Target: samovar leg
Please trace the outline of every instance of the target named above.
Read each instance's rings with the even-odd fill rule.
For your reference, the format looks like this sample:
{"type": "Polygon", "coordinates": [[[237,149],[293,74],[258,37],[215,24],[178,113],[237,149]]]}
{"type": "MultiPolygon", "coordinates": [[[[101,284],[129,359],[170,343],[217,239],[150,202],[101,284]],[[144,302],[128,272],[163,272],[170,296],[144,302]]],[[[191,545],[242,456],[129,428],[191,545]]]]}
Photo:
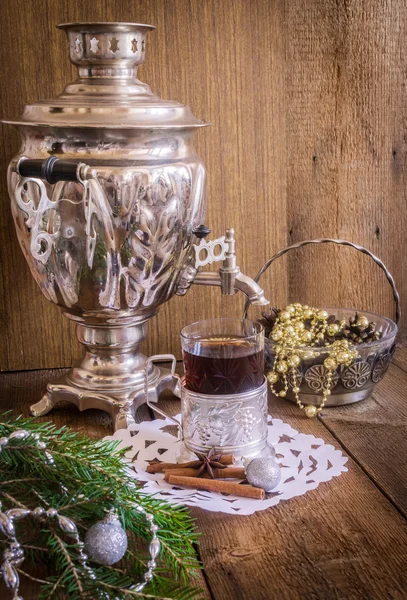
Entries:
{"type": "Polygon", "coordinates": [[[133,395],[130,391],[106,393],[83,389],[70,383],[67,376],[63,376],[58,380],[47,385],[47,391],[40,401],[30,407],[30,411],[33,416],[42,416],[46,414],[54,408],[57,403],[65,401],[75,405],[81,411],[92,408],[100,409],[108,413],[111,417],[113,421],[114,430],[118,429],[125,428],[134,423],[132,396],[133,395]]]}
{"type": "Polygon", "coordinates": [[[52,392],[47,390],[47,391],[44,395],[41,400],[34,404],[30,408],[30,414],[35,417],[41,416],[45,415],[52,410],[57,402],[54,396],[53,398],[52,392]]]}
{"type": "MultiPolygon", "coordinates": [[[[40,401],[30,407],[30,411],[33,416],[43,416],[52,410],[57,403],[64,401],[72,403],[81,411],[92,408],[100,409],[108,413],[112,417],[114,431],[127,428],[135,422],[135,417],[138,407],[146,401],[144,387],[136,390],[110,391],[106,393],[100,391],[84,389],[69,382],[69,373],[56,381],[48,384],[47,391],[40,401]]],[[[169,369],[159,368],[158,376],[149,387],[149,391],[156,390],[157,396],[165,390],[171,391],[174,395],[179,396],[179,377],[173,375],[169,369]]]]}

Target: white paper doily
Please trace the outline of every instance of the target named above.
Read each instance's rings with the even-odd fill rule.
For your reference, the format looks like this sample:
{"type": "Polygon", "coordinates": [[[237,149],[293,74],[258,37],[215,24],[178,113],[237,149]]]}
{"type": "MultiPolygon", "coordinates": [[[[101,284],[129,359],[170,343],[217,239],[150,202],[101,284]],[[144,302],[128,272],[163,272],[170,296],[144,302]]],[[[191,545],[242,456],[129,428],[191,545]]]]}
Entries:
{"type": "Polygon", "coordinates": [[[337,449],[312,435],[300,433],[279,419],[268,417],[268,441],[276,448],[276,457],[282,469],[281,483],[263,500],[257,500],[192,489],[181,489],[165,482],[162,474],[150,474],[145,471],[151,461],[174,462],[179,440],[164,429],[175,426],[171,421],[159,419],[135,424],[124,430],[118,430],[114,435],[104,439],[121,440],[120,447],[132,446],[126,455],[131,462],[131,473],[140,481],[144,483],[144,491],[170,503],[201,507],[207,510],[235,514],[247,515],[273,506],[284,500],[305,494],[308,490],[315,489],[320,483],[328,481],[346,471],[347,458],[337,449]]]}

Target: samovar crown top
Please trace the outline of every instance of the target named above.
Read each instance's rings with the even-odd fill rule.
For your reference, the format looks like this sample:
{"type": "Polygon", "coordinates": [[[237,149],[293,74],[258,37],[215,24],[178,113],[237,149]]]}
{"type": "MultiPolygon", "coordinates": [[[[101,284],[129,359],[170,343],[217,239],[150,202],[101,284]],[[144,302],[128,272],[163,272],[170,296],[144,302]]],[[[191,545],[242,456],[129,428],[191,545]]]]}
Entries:
{"type": "Polygon", "coordinates": [[[191,129],[208,125],[192,114],[190,107],[175,101],[161,99],[152,92],[149,86],[137,79],[137,69],[145,61],[146,43],[146,33],[155,29],[154,25],[135,23],[107,22],[77,22],[57,25],[67,34],[70,61],[78,68],[79,79],[66,86],[65,90],[56,98],[51,100],[42,100],[26,106],[20,122],[5,121],[15,125],[65,128],[70,127],[91,127],[109,129],[191,129]]]}
{"type": "MultiPolygon", "coordinates": [[[[146,35],[149,31],[154,30],[155,26],[147,24],[111,22],[77,22],[57,25],[56,26],[67,34],[69,46],[69,56],[72,63],[79,67],[93,67],[98,70],[103,66],[112,70],[119,75],[128,68],[133,68],[143,63],[145,58],[146,35]]],[[[132,70],[128,74],[132,76],[132,70]]]]}

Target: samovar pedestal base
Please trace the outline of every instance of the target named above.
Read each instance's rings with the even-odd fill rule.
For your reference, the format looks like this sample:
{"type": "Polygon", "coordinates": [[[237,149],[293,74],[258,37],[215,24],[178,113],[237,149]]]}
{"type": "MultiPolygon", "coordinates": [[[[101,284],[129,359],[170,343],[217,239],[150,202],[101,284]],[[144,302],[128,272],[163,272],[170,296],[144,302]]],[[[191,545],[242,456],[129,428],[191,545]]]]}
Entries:
{"type": "MultiPolygon", "coordinates": [[[[63,376],[54,382],[50,382],[47,386],[47,391],[40,401],[30,407],[30,413],[35,417],[44,415],[51,411],[58,402],[67,401],[73,404],[81,411],[92,408],[100,409],[108,413],[112,418],[114,430],[125,429],[135,422],[135,414],[139,406],[145,403],[145,393],[144,386],[141,390],[113,391],[106,393],[101,391],[87,390],[71,384],[67,376],[63,376]]],[[[158,377],[154,384],[149,387],[150,396],[159,395],[165,390],[169,390],[179,397],[179,379],[173,376],[170,369],[160,367],[158,377]]]]}
{"type": "MultiPolygon", "coordinates": [[[[65,375],[47,385],[47,391],[41,400],[29,408],[32,416],[42,416],[48,413],[61,401],[67,401],[73,404],[81,411],[92,408],[101,409],[112,417],[114,430],[126,428],[135,422],[135,414],[139,406],[146,402],[145,383],[145,367],[147,359],[139,350],[139,345],[147,335],[147,322],[125,326],[100,326],[77,324],[77,338],[86,348],[86,353],[81,363],[74,367],[65,375]]],[[[156,399],[165,390],[169,390],[179,397],[179,377],[170,370],[151,364],[149,370],[149,399],[156,399]]]]}

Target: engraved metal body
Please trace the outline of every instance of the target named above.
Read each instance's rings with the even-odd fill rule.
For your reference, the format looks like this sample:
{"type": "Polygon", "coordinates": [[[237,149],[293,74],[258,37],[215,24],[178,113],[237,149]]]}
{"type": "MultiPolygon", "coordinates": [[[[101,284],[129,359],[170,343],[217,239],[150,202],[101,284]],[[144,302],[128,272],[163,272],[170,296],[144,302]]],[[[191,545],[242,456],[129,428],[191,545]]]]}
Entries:
{"type": "Polygon", "coordinates": [[[274,449],[267,442],[268,394],[267,381],[265,377],[262,385],[250,391],[227,395],[218,394],[212,395],[197,393],[186,388],[184,378],[180,383],[181,411],[181,422],[169,415],[163,410],[156,406],[156,399],[154,391],[148,393],[149,383],[149,378],[147,373],[149,365],[156,361],[173,361],[173,371],[177,360],[171,355],[157,355],[148,359],[146,370],[146,394],[148,406],[155,412],[174,422],[178,427],[181,442],[177,455],[177,461],[184,462],[193,459],[196,453],[206,453],[215,446],[215,451],[225,454],[232,454],[238,459],[270,456],[274,456],[274,449]]]}
{"type": "Polygon", "coordinates": [[[262,386],[249,392],[229,395],[207,395],[189,391],[181,381],[181,407],[182,435],[185,446],[191,452],[205,453],[213,447],[218,451],[227,454],[232,454],[239,458],[246,457],[264,456],[267,443],[267,417],[268,413],[267,392],[267,384],[266,379],[262,386]]]}
{"type": "MultiPolygon", "coordinates": [[[[209,230],[202,226],[205,212],[205,168],[192,143],[193,132],[206,124],[193,116],[189,107],[154,95],[149,87],[137,79],[137,67],[144,62],[146,34],[153,26],[127,23],[74,23],[60,26],[68,35],[70,59],[78,67],[79,77],[54,100],[41,101],[26,107],[20,122],[10,122],[20,130],[23,145],[10,164],[8,182],[14,220],[20,245],[34,277],[47,299],[59,305],[67,317],[77,322],[77,338],[86,348],[85,358],[63,380],[49,384],[47,394],[31,409],[34,415],[46,414],[59,400],[69,400],[82,409],[96,407],[110,412],[116,428],[125,427],[132,422],[136,408],[144,399],[144,370],[147,358],[139,352],[139,346],[147,334],[147,321],[175,294],[184,295],[192,282],[221,286],[223,293],[233,294],[240,289],[253,301],[266,304],[261,287],[241,274],[234,262],[233,229],[219,240],[199,244],[223,247],[213,260],[224,260],[225,274],[196,273],[205,261],[196,264],[194,245],[209,230]]],[[[153,390],[178,389],[178,378],[168,370],[151,365],[149,380],[153,390]]]]}
{"type": "MultiPolygon", "coordinates": [[[[358,356],[355,362],[349,366],[341,365],[331,373],[330,395],[327,400],[326,406],[336,406],[354,403],[369,397],[372,393],[375,385],[383,378],[389,367],[395,350],[397,327],[393,321],[380,315],[364,311],[363,315],[371,322],[376,322],[376,330],[382,332],[382,339],[356,346],[358,356]]],[[[296,401],[295,395],[292,391],[295,377],[295,385],[299,387],[300,400],[304,404],[320,405],[323,388],[327,385],[327,370],[323,363],[329,355],[330,347],[325,349],[309,347],[300,351],[309,353],[310,358],[303,360],[294,373],[290,372],[288,376],[289,387],[286,396],[287,400],[296,401]]],[[[347,321],[355,315],[356,309],[336,308],[323,307],[330,314],[334,314],[338,319],[347,321]]],[[[269,356],[273,358],[275,351],[275,343],[266,339],[266,347],[270,352],[269,356]]]]}

